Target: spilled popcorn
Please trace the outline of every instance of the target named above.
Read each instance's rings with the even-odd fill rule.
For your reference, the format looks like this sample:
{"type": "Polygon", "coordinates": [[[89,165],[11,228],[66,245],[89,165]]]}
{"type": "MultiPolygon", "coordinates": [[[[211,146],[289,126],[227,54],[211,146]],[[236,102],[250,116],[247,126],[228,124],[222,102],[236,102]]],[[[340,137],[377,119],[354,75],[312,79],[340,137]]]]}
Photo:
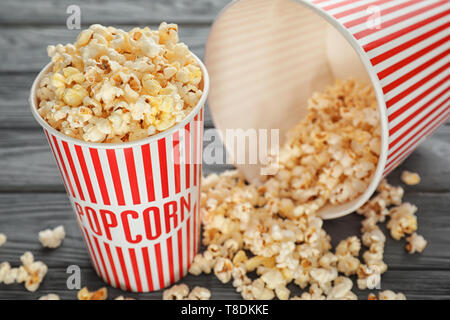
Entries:
{"type": "Polygon", "coordinates": [[[63,226],[62,225],[52,229],[47,229],[40,232],[39,233],[39,240],[44,247],[53,248],[58,248],[61,244],[62,242],[65,237],[65,231],[63,226]]]}
{"type": "Polygon", "coordinates": [[[421,179],[420,178],[419,174],[405,170],[406,171],[403,171],[401,175],[401,179],[405,184],[410,185],[415,185],[419,184],[421,179]]]}
{"type": "Polygon", "coordinates": [[[378,295],[372,294],[374,293],[369,294],[368,300],[406,300],[406,297],[401,293],[396,293],[390,290],[384,290],[386,291],[379,292],[378,295]]]}
{"type": "Polygon", "coordinates": [[[416,253],[421,253],[425,248],[427,244],[427,242],[424,238],[424,237],[414,232],[411,236],[406,238],[407,243],[405,247],[406,251],[411,254],[416,253]]]}
{"type": "MultiPolygon", "coordinates": [[[[386,238],[378,224],[389,219],[388,224],[392,237],[397,240],[417,230],[416,208],[408,203],[402,203],[403,191],[402,187],[393,187],[384,180],[378,185],[377,194],[357,211],[365,217],[362,223],[362,237],[352,236],[341,241],[333,251],[330,237],[322,227],[324,221],[315,213],[326,204],[341,204],[356,198],[369,184],[376,167],[380,150],[380,129],[375,97],[371,88],[362,86],[352,81],[338,82],[324,93],[316,93],[309,102],[309,112],[304,121],[291,131],[285,145],[281,148],[278,174],[267,177],[262,186],[247,184],[243,176],[236,171],[228,171],[220,175],[212,174],[202,180],[202,202],[203,242],[207,247],[204,252],[196,256],[189,270],[190,274],[213,273],[223,283],[231,283],[244,299],[285,299],[318,300],[322,299],[353,300],[358,298],[352,291],[354,285],[349,276],[357,275],[356,285],[360,289],[373,289],[380,285],[381,275],[388,269],[383,260],[386,238]],[[293,296],[287,286],[292,283],[305,291],[299,296],[293,296]],[[257,278],[250,277],[248,273],[256,271],[257,278]]],[[[187,296],[188,288],[179,284],[166,294],[173,298],[183,298],[187,296]]],[[[387,291],[379,294],[378,299],[395,299],[405,297],[387,291]]]]}
{"type": "Polygon", "coordinates": [[[168,289],[163,292],[163,300],[210,300],[211,294],[209,290],[205,288],[196,286],[191,292],[186,284],[178,284],[180,285],[175,285],[168,289]]]}
{"type": "Polygon", "coordinates": [[[118,143],[142,139],[170,128],[187,116],[199,101],[202,94],[202,72],[195,59],[185,44],[178,41],[178,25],[163,22],[157,30],[134,28],[128,32],[112,27],[106,27],[96,24],[81,32],[75,44],[48,46],[48,53],[53,64],[51,72],[43,78],[37,91],[38,105],[38,112],[51,126],[66,135],[89,142],[118,143]]]}

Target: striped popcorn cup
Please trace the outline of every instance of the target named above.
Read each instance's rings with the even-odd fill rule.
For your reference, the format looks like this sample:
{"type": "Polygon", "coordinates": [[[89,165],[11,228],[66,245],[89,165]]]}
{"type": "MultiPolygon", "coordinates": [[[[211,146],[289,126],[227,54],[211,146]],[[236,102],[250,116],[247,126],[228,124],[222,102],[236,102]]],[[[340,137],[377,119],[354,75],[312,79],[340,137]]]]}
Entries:
{"type": "MultiPolygon", "coordinates": [[[[376,171],[369,186],[357,199],[343,205],[323,207],[320,212],[323,218],[336,218],[355,211],[371,197],[380,181],[400,164],[427,137],[449,118],[450,111],[449,98],[449,23],[450,4],[448,0],[235,0],[219,15],[214,24],[206,47],[205,60],[211,79],[211,90],[208,101],[212,116],[216,126],[221,132],[234,128],[249,129],[253,128],[280,129],[280,138],[304,117],[307,111],[306,102],[313,92],[322,90],[336,78],[341,79],[352,77],[372,85],[376,94],[381,122],[381,153],[376,171]],[[232,116],[238,112],[244,116],[238,118],[232,116]]],[[[260,171],[260,165],[237,164],[248,180],[256,182],[260,171]]]]}
{"type": "Polygon", "coordinates": [[[204,105],[209,87],[208,73],[200,60],[196,58],[203,71],[203,95],[195,108],[184,120],[168,130],[142,140],[119,144],[89,143],[69,137],[52,128],[41,118],[36,108],[37,104],[36,91],[43,76],[52,68],[51,64],[47,65],[38,76],[32,86],[30,98],[31,111],[36,119],[43,128],[61,175],[94,268],[97,274],[111,286],[134,292],[147,292],[162,289],[181,279],[187,272],[200,244],[200,217],[199,213],[204,105]]]}

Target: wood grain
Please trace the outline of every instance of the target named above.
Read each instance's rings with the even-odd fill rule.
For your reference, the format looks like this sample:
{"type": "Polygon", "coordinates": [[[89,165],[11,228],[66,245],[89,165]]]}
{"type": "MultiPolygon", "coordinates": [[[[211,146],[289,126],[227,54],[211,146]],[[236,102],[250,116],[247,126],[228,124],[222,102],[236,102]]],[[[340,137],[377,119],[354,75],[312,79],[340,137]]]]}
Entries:
{"type": "MultiPolygon", "coordinates": [[[[30,250],[38,260],[44,261],[49,266],[49,274],[38,293],[26,295],[20,285],[7,286],[0,283],[0,298],[36,298],[44,293],[53,292],[59,293],[64,298],[73,298],[77,294],[66,289],[67,267],[73,264],[78,265],[82,270],[82,284],[94,289],[104,285],[90,266],[90,261],[69,203],[65,194],[56,194],[48,193],[42,194],[27,193],[23,194],[0,194],[0,230],[8,235],[8,241],[0,250],[0,261],[8,261],[13,265],[18,264],[20,255],[26,250],[30,250]],[[62,246],[54,250],[42,248],[37,237],[38,231],[61,224],[65,225],[67,235],[62,246]],[[2,231],[3,226],[9,227],[2,231]]],[[[404,250],[404,241],[394,241],[388,237],[385,253],[385,260],[389,268],[382,278],[382,289],[400,290],[410,298],[422,298],[428,296],[435,298],[449,298],[450,278],[450,252],[446,249],[450,239],[450,217],[446,209],[439,205],[445,202],[449,194],[433,194],[415,193],[408,190],[406,198],[419,206],[419,232],[429,241],[429,245],[421,255],[409,255],[404,250]]],[[[325,229],[332,235],[334,245],[347,236],[359,234],[360,224],[360,216],[354,214],[341,219],[325,222],[325,229]]],[[[213,275],[200,277],[188,276],[182,281],[192,287],[199,284],[213,290],[213,298],[224,299],[239,298],[230,284],[224,286],[213,275]]],[[[139,295],[139,298],[160,298],[160,292],[139,295]]],[[[367,291],[356,291],[362,300],[367,297],[367,291]]],[[[119,290],[110,290],[112,297],[122,294],[119,290]]],[[[301,293],[297,287],[294,292],[301,293]]]]}
{"type": "MultiPolygon", "coordinates": [[[[8,241],[0,250],[0,260],[13,262],[18,260],[20,250],[30,250],[35,253],[36,257],[44,260],[50,267],[65,267],[69,263],[75,263],[83,267],[88,267],[90,263],[70,204],[65,193],[20,193],[22,194],[13,193],[9,194],[0,194],[0,231],[8,235],[8,241]],[[62,224],[65,225],[67,236],[62,247],[56,250],[45,249],[41,247],[37,236],[39,231],[62,224]]],[[[450,193],[439,194],[417,193],[408,190],[405,199],[418,206],[419,232],[429,241],[429,245],[423,254],[411,255],[406,253],[404,249],[405,241],[395,241],[388,237],[385,254],[386,261],[390,270],[418,270],[423,269],[432,270],[450,270],[450,252],[447,248],[450,241],[450,216],[447,208],[442,207],[441,203],[445,203],[450,193]]],[[[324,228],[332,237],[334,247],[340,240],[353,235],[360,235],[361,217],[355,213],[340,219],[325,221],[324,228]]],[[[384,229],[385,234],[390,234],[384,229]]]]}
{"type": "Polygon", "coordinates": [[[104,24],[154,24],[163,21],[194,24],[210,24],[218,13],[230,0],[135,0],[131,1],[125,0],[104,0],[100,1],[78,0],[42,0],[38,1],[30,0],[17,1],[13,0],[2,0],[0,4],[0,23],[4,25],[19,25],[23,24],[46,25],[56,25],[65,26],[68,15],[66,11],[69,5],[78,5],[81,10],[81,24],[86,25],[97,23],[104,24]]]}
{"type": "MultiPolygon", "coordinates": [[[[381,290],[391,290],[404,293],[409,300],[438,299],[450,299],[449,289],[450,287],[450,272],[446,270],[432,270],[428,271],[420,270],[414,270],[406,272],[402,271],[393,270],[383,274],[381,285],[381,290]]],[[[32,293],[25,291],[22,285],[18,284],[8,285],[10,286],[0,285],[0,299],[27,299],[34,300],[48,293],[55,293],[60,295],[61,299],[70,300],[76,299],[77,294],[77,290],[69,290],[66,286],[67,277],[66,268],[51,268],[46,278],[37,292],[32,293]]],[[[241,299],[240,294],[235,291],[231,284],[223,284],[212,275],[205,275],[197,276],[188,275],[182,281],[192,289],[196,286],[202,286],[210,289],[212,294],[211,299],[220,300],[237,300],[241,299]]],[[[113,299],[120,295],[134,298],[140,300],[160,300],[162,297],[162,291],[138,294],[126,292],[108,286],[108,299],[113,299]]],[[[95,273],[91,267],[83,267],[81,270],[82,277],[81,282],[81,286],[87,286],[91,290],[95,290],[106,285],[95,273]]],[[[352,290],[357,294],[359,299],[366,300],[370,292],[376,293],[379,290],[365,290],[361,291],[355,288],[352,290]]],[[[290,287],[292,296],[300,295],[302,291],[296,287],[290,287]]]]}
{"type": "MultiPolygon", "coordinates": [[[[80,30],[68,30],[64,25],[52,27],[42,27],[38,28],[25,26],[20,28],[7,26],[0,28],[0,62],[0,72],[37,72],[50,61],[46,49],[48,45],[64,44],[71,43],[75,41],[80,30]]],[[[180,40],[188,45],[192,52],[203,59],[204,49],[209,30],[209,26],[198,27],[186,26],[180,25],[180,40]]],[[[132,29],[136,24],[120,27],[126,30],[132,29]]],[[[154,24],[149,26],[156,27],[154,24]]]]}

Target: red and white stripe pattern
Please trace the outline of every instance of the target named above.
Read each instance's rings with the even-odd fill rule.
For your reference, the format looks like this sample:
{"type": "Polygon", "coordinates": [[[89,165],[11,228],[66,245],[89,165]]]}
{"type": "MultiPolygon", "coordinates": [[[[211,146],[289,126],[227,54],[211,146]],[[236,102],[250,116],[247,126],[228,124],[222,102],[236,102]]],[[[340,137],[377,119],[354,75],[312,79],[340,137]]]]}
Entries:
{"type": "Polygon", "coordinates": [[[389,149],[384,175],[386,175],[401,163],[427,136],[431,135],[440,125],[448,120],[450,115],[449,90],[449,55],[450,1],[444,0],[313,0],[312,3],[344,26],[362,47],[371,63],[373,70],[377,76],[384,95],[387,111],[389,135],[388,142],[389,149]],[[376,21],[381,22],[377,27],[376,21]]]}
{"type": "Polygon", "coordinates": [[[135,144],[131,147],[121,147],[111,148],[106,144],[99,147],[90,146],[85,143],[73,143],[44,129],[80,226],[93,265],[98,275],[111,286],[135,292],[147,292],[161,289],[181,279],[188,271],[190,265],[199,247],[200,235],[200,195],[203,117],[203,107],[196,116],[183,128],[150,143],[135,144]]]}

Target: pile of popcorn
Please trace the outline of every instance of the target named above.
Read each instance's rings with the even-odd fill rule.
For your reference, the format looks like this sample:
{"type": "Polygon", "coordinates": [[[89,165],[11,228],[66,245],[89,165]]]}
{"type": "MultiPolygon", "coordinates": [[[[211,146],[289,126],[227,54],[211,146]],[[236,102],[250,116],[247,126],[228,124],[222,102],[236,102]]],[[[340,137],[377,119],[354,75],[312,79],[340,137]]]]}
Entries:
{"type": "MultiPolygon", "coordinates": [[[[398,240],[411,233],[406,248],[409,253],[420,252],[426,247],[426,240],[414,233],[417,229],[416,207],[408,203],[402,203],[403,188],[390,186],[384,179],[377,189],[377,194],[357,212],[364,216],[361,229],[363,237],[352,236],[341,241],[333,251],[330,237],[322,227],[323,222],[316,212],[326,204],[339,204],[352,200],[365,190],[375,170],[380,150],[380,128],[375,96],[371,88],[362,86],[352,81],[338,82],[323,93],[316,93],[309,102],[309,114],[290,134],[285,146],[281,149],[278,173],[268,177],[261,187],[246,183],[244,177],[236,171],[229,171],[220,175],[212,174],[202,180],[202,200],[203,244],[208,248],[196,256],[189,271],[194,275],[214,273],[222,283],[231,282],[244,299],[348,299],[358,299],[352,291],[353,283],[349,277],[356,275],[358,289],[373,289],[379,287],[381,276],[387,269],[383,257],[386,238],[378,224],[389,218],[387,225],[393,238],[398,240]],[[303,290],[302,296],[292,296],[288,285],[293,283],[303,290]],[[363,245],[365,249],[360,258],[363,245]]],[[[386,291],[379,293],[378,299],[403,299],[404,295],[386,291]]],[[[371,300],[378,297],[371,295],[371,300]]]]}
{"type": "Polygon", "coordinates": [[[270,178],[266,183],[261,191],[265,193],[272,206],[278,207],[280,215],[287,218],[295,218],[307,213],[315,212],[327,204],[342,204],[357,198],[368,186],[375,171],[380,153],[381,140],[380,135],[381,130],[376,97],[371,86],[366,86],[351,80],[337,81],[334,85],[327,88],[325,92],[315,92],[308,102],[308,112],[305,118],[294,128],[288,133],[286,141],[280,149],[279,159],[274,164],[277,174],[273,176],[262,176],[270,178]]]}
{"type": "Polygon", "coordinates": [[[81,32],[75,44],[48,46],[48,52],[54,67],[41,81],[37,93],[39,114],[54,128],[71,137],[90,142],[118,143],[142,139],[170,128],[189,114],[199,101],[202,94],[202,72],[194,57],[185,44],[179,42],[177,25],[163,22],[157,30],[134,28],[128,32],[112,27],[106,27],[96,24],[81,32]]]}
{"type": "MultiPolygon", "coordinates": [[[[358,211],[365,217],[362,223],[362,237],[352,236],[340,241],[333,251],[330,237],[322,227],[323,221],[315,212],[305,212],[295,217],[280,215],[279,208],[275,208],[270,201],[274,199],[264,191],[264,186],[258,187],[246,183],[243,176],[236,171],[229,171],[218,176],[214,174],[204,179],[202,187],[202,208],[204,232],[203,243],[208,247],[204,252],[196,256],[189,271],[194,275],[213,273],[223,283],[231,282],[244,299],[325,299],[358,299],[352,290],[354,284],[350,276],[357,275],[356,285],[361,290],[379,288],[382,274],[388,269],[383,257],[386,238],[378,225],[388,217],[390,221],[386,224],[394,239],[404,238],[406,234],[412,234],[407,240],[406,249],[409,253],[422,252],[426,245],[426,241],[414,232],[417,230],[416,207],[408,203],[402,203],[403,188],[390,186],[386,180],[382,181],[375,196],[358,211]],[[291,296],[290,290],[287,286],[292,283],[305,291],[299,296],[291,296]],[[360,258],[360,252],[364,245],[365,249],[360,258]],[[250,274],[256,272],[256,279],[250,274]]],[[[379,293],[379,299],[402,299],[404,295],[384,291],[379,293]]],[[[377,298],[371,295],[371,299],[377,298]]]]}

